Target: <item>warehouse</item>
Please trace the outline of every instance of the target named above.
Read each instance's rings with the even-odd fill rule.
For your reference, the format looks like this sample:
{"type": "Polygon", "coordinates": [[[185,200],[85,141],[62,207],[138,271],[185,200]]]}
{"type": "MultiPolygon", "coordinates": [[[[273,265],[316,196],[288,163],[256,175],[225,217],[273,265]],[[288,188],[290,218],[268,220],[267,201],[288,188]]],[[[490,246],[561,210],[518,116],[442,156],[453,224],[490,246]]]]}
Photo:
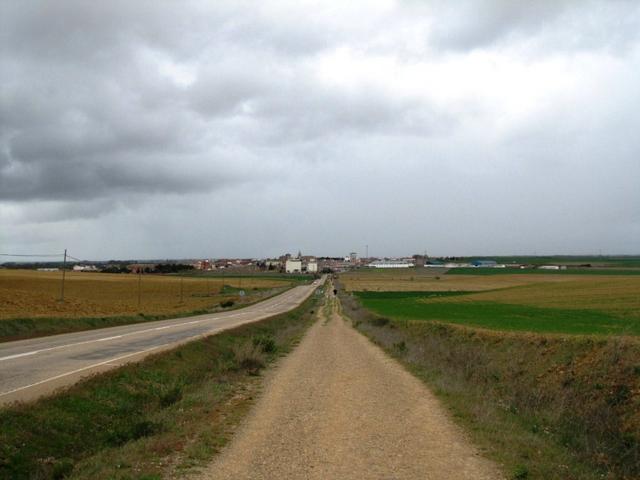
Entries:
{"type": "Polygon", "coordinates": [[[380,261],[375,261],[369,264],[368,267],[373,268],[409,268],[415,266],[411,263],[403,260],[378,260],[380,261]]]}

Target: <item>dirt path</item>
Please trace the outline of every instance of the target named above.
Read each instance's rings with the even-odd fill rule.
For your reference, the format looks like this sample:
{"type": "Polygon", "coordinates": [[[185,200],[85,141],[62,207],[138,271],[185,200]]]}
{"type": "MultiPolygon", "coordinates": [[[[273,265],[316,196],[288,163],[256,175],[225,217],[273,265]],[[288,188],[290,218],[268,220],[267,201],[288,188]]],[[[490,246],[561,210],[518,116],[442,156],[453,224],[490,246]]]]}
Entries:
{"type": "Polygon", "coordinates": [[[202,479],[481,479],[493,480],[503,478],[495,466],[481,457],[452,422],[443,408],[423,384],[346,323],[332,301],[327,318],[322,318],[312,327],[296,350],[286,358],[268,379],[262,397],[230,445],[203,473],[202,479]]]}

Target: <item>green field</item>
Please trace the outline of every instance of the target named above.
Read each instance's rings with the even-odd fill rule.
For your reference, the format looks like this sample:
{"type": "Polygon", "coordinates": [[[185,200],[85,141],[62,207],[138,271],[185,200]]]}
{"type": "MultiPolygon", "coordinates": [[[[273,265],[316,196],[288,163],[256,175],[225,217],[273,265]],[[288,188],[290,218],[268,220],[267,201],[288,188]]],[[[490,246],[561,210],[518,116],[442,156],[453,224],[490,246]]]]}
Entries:
{"type": "Polygon", "coordinates": [[[608,256],[589,255],[579,256],[571,256],[553,255],[551,256],[499,256],[491,257],[487,256],[471,257],[458,257],[455,261],[469,262],[475,260],[494,260],[498,263],[510,264],[513,263],[519,264],[538,265],[553,264],[576,265],[590,264],[593,266],[601,266],[619,268],[636,267],[640,267],[640,256],[634,255],[608,256]]]}
{"type": "MultiPolygon", "coordinates": [[[[483,300],[480,294],[472,292],[356,292],[365,308],[369,309],[382,316],[405,320],[415,320],[436,321],[499,330],[540,332],[574,334],[615,334],[640,335],[640,317],[632,311],[607,311],[591,308],[565,308],[483,300]]],[[[494,296],[500,291],[493,291],[494,296]]]]}
{"type": "Polygon", "coordinates": [[[485,276],[496,275],[517,275],[528,274],[551,275],[602,275],[606,276],[633,275],[640,275],[640,269],[630,269],[590,268],[570,268],[563,270],[551,270],[532,268],[489,268],[465,267],[463,268],[454,268],[450,269],[445,273],[448,275],[481,275],[485,276]]]}

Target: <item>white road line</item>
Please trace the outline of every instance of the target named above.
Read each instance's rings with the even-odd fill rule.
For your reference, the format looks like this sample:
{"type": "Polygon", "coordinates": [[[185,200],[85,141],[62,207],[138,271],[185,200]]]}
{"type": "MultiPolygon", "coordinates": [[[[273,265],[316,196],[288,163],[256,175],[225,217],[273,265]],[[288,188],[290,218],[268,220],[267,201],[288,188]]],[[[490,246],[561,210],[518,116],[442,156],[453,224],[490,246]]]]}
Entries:
{"type": "Polygon", "coordinates": [[[121,338],[124,336],[122,335],[117,335],[119,336],[115,336],[103,338],[96,340],[98,342],[108,341],[111,340],[121,338]]]}
{"type": "Polygon", "coordinates": [[[27,356],[34,355],[40,352],[41,351],[32,351],[30,352],[23,353],[19,354],[16,354],[4,357],[0,357],[0,361],[9,360],[13,359],[27,356]]]}
{"type": "MultiPolygon", "coordinates": [[[[263,318],[270,316],[269,308],[263,308],[267,306],[256,304],[256,308],[250,310],[246,310],[228,316],[204,319],[170,325],[131,332],[126,334],[63,345],[8,356],[4,357],[0,357],[0,361],[29,356],[48,351],[79,345],[116,339],[149,331],[200,323],[213,320],[221,320],[232,317],[241,316],[245,316],[249,314],[257,314],[256,321],[263,318]]],[[[0,397],[4,396],[65,377],[84,371],[104,365],[115,366],[121,366],[113,363],[127,358],[149,352],[157,349],[191,340],[202,336],[202,334],[198,334],[180,340],[179,342],[171,342],[138,351],[110,359],[55,376],[24,386],[0,393],[0,397]]],[[[284,298],[282,302],[269,306],[274,308],[279,305],[285,302],[284,298]]],[[[307,294],[300,297],[299,300],[304,300],[309,296],[307,291],[307,294]]],[[[220,328],[219,331],[223,331],[234,326],[220,328]]],[[[294,297],[293,292],[286,296],[287,301],[289,296],[294,297]]]]}
{"type": "Polygon", "coordinates": [[[16,388],[12,390],[0,393],[0,396],[4,396],[13,393],[42,384],[77,373],[93,368],[104,365],[114,362],[136,355],[154,350],[169,344],[166,344],[153,347],[143,350],[118,357],[102,362],[90,365],[79,369],[42,380],[29,385],[24,386],[16,388]]]}
{"type": "Polygon", "coordinates": [[[116,339],[153,331],[176,327],[180,327],[186,325],[200,323],[206,321],[218,320],[221,318],[209,318],[207,319],[199,320],[188,322],[179,323],[161,327],[157,327],[135,331],[116,336],[90,340],[55,346],[19,354],[4,357],[0,357],[0,361],[8,360],[25,356],[56,350],[82,345],[116,339]]]}
{"type": "Polygon", "coordinates": [[[252,314],[260,312],[254,312],[261,306],[264,312],[274,309],[284,303],[297,292],[289,292],[280,302],[266,305],[255,304],[247,308],[255,307],[250,310],[246,310],[242,312],[218,317],[191,321],[189,322],[183,322],[165,326],[133,331],[134,332],[125,333],[120,335],[103,338],[89,340],[61,345],[3,357],[0,357],[0,361],[4,361],[13,359],[66,348],[81,345],[112,340],[148,332],[184,326],[214,320],[219,320],[252,314]]]}

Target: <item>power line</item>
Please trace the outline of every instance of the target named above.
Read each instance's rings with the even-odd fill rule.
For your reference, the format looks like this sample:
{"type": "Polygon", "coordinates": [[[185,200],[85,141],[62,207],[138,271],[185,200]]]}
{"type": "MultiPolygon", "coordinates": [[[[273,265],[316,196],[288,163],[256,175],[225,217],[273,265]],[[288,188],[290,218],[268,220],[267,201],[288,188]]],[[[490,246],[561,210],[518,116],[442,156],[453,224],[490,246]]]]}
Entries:
{"type": "MultiPolygon", "coordinates": [[[[64,257],[65,253],[55,254],[20,254],[0,253],[0,256],[9,257],[20,257],[35,258],[60,257],[64,257]]],[[[78,258],[72,256],[67,253],[66,257],[75,261],[80,262],[85,261],[78,258]]]]}
{"type": "Polygon", "coordinates": [[[61,257],[65,255],[63,254],[18,254],[0,253],[0,256],[17,257],[61,257]]]}

